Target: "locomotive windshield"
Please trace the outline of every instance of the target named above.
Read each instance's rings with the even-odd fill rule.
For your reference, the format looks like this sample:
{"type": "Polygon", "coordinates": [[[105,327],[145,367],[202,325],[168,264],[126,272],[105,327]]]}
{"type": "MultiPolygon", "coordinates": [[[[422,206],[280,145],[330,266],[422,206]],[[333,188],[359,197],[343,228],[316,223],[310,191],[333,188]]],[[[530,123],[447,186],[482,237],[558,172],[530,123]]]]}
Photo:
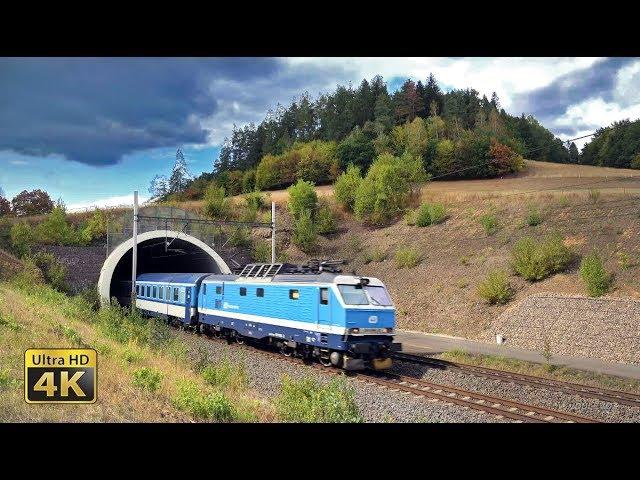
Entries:
{"type": "Polygon", "coordinates": [[[392,304],[385,287],[379,286],[345,285],[342,284],[337,286],[346,305],[362,305],[391,306],[392,304]]]}

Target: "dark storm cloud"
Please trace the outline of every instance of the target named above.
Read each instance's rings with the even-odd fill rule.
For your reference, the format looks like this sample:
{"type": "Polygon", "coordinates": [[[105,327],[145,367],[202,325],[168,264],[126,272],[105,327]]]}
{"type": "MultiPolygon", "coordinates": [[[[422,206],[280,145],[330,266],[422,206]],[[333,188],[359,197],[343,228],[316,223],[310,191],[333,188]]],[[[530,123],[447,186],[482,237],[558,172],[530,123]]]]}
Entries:
{"type": "MultiPolygon", "coordinates": [[[[547,86],[521,94],[515,98],[513,112],[518,113],[525,112],[533,115],[544,123],[550,121],[564,114],[569,106],[594,98],[601,98],[605,101],[611,101],[617,73],[619,69],[637,59],[629,58],[611,58],[596,62],[592,66],[574,71],[559,77],[547,86]]],[[[577,131],[577,127],[572,131],[577,131]]]]}
{"type": "Polygon", "coordinates": [[[204,143],[207,134],[193,118],[209,116],[217,112],[219,98],[209,90],[210,83],[216,79],[242,83],[275,75],[283,68],[277,59],[164,59],[160,58],[40,59],[0,59],[0,150],[6,149],[29,155],[61,154],[68,159],[92,165],[107,165],[117,163],[124,154],[143,149],[190,143],[204,143]]]}

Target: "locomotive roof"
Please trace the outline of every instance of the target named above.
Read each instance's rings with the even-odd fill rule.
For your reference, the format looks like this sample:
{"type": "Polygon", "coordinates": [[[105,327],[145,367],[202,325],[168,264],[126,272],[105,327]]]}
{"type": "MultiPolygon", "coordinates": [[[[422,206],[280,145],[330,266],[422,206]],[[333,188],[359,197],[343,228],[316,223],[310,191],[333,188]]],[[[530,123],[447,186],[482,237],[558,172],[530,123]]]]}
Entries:
{"type": "MultiPolygon", "coordinates": [[[[347,275],[339,273],[322,272],[318,274],[278,274],[273,277],[266,278],[257,277],[257,278],[225,274],[212,274],[206,277],[205,281],[219,281],[245,283],[315,283],[340,283],[355,284],[360,281],[361,276],[347,275]]],[[[383,285],[377,278],[365,277],[370,279],[371,285],[383,285]]]]}

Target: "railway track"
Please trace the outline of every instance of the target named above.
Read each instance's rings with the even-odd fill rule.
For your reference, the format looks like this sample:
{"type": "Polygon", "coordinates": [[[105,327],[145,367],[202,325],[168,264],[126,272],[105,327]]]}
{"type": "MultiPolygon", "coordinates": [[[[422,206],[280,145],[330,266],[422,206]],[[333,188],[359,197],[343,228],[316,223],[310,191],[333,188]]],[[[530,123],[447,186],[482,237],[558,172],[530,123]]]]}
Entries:
{"type": "Polygon", "coordinates": [[[401,391],[421,397],[428,398],[476,410],[502,418],[507,418],[517,422],[528,423],[602,423],[598,420],[570,413],[558,411],[546,408],[466,390],[455,387],[447,386],[412,377],[384,372],[365,371],[349,372],[334,368],[323,366],[317,363],[306,362],[300,358],[284,356],[280,353],[262,348],[255,348],[246,344],[236,345],[244,349],[249,349],[270,357],[309,367],[332,375],[344,375],[364,383],[374,384],[392,391],[401,391]]]}
{"type": "Polygon", "coordinates": [[[518,373],[438,359],[397,352],[392,355],[394,359],[410,363],[425,365],[440,368],[455,370],[491,379],[539,388],[543,388],[600,400],[635,407],[640,407],[640,395],[621,391],[605,389],[597,387],[518,373]]]}

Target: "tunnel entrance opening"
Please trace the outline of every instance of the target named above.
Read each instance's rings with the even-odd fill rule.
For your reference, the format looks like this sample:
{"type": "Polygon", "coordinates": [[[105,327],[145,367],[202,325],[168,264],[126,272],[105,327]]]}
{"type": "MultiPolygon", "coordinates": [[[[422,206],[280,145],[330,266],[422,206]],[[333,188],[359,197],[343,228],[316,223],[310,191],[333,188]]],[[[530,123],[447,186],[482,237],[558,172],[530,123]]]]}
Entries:
{"type": "MultiPolygon", "coordinates": [[[[177,232],[155,231],[146,232],[138,237],[138,251],[137,274],[150,273],[230,273],[230,269],[221,257],[206,244],[191,236],[177,232]]],[[[99,293],[103,303],[108,303],[110,299],[115,298],[120,305],[130,305],[132,264],[132,253],[133,241],[131,239],[116,248],[104,263],[98,284],[99,293]]]]}

